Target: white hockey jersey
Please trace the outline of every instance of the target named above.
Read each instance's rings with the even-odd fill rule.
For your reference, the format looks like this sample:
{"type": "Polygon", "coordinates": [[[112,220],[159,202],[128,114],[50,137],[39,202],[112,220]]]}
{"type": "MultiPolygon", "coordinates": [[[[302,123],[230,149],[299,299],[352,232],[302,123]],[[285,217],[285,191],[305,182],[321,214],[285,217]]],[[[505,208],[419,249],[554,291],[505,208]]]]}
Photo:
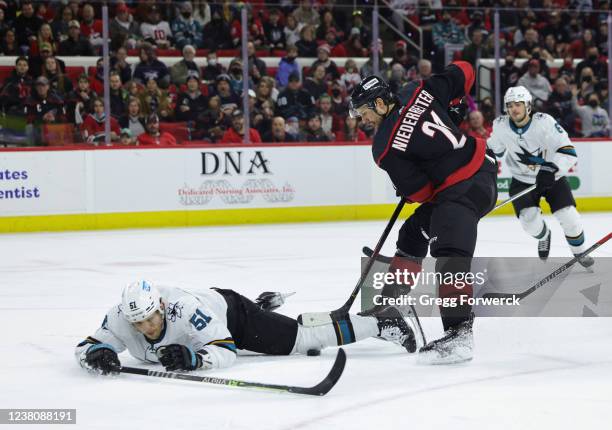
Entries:
{"type": "Polygon", "coordinates": [[[146,40],[152,40],[156,43],[159,41],[164,41],[168,40],[172,38],[172,32],[169,23],[166,21],[161,21],[157,24],[145,23],[147,22],[142,23],[140,28],[142,36],[146,40]]]}
{"type": "Polygon", "coordinates": [[[520,128],[515,125],[507,115],[498,117],[493,123],[493,130],[487,142],[488,147],[500,158],[506,154],[506,162],[514,179],[529,184],[535,184],[536,178],[540,165],[545,162],[553,162],[558,166],[559,170],[556,175],[557,179],[561,176],[565,176],[568,172],[577,162],[577,155],[567,133],[559,123],[550,115],[543,113],[536,113],[526,125],[520,128]]]}
{"type": "Polygon", "coordinates": [[[158,287],[165,307],[165,326],[159,338],[152,342],[134,328],[124,317],[120,305],[112,307],[106,315],[101,326],[89,340],[81,343],[76,347],[75,355],[79,364],[82,352],[91,346],[93,341],[110,344],[118,354],[127,349],[132,356],[142,361],[155,363],[159,362],[156,351],[159,347],[172,344],[186,345],[195,351],[205,350],[208,354],[207,361],[211,362],[213,368],[229,367],[236,359],[236,346],[227,326],[227,304],[222,295],[211,289],[193,293],[179,288],[167,287],[158,287]]]}

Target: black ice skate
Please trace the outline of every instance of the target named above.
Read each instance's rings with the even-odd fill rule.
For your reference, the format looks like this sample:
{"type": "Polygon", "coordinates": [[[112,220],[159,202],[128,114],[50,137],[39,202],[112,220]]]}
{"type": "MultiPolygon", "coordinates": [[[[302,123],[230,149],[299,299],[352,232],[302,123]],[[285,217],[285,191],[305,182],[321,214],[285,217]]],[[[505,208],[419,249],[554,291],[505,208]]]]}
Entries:
{"type": "Polygon", "coordinates": [[[417,362],[420,364],[450,364],[459,363],[471,360],[473,357],[473,348],[474,348],[472,327],[473,319],[470,319],[446,331],[443,337],[433,341],[424,346],[419,350],[417,362]]]}
{"type": "Polygon", "coordinates": [[[587,255],[580,257],[580,254],[575,254],[575,257],[578,257],[578,262],[585,268],[589,269],[593,265],[595,261],[593,257],[587,255]]]}
{"type": "Polygon", "coordinates": [[[387,341],[393,342],[403,347],[410,353],[414,353],[417,348],[417,343],[415,335],[415,331],[406,321],[399,310],[391,305],[380,310],[374,315],[377,319],[379,331],[378,337],[387,341]]]}
{"type": "Polygon", "coordinates": [[[551,232],[549,229],[545,237],[539,240],[538,245],[538,254],[540,258],[540,259],[545,260],[548,258],[550,250],[551,240],[551,232]]]}

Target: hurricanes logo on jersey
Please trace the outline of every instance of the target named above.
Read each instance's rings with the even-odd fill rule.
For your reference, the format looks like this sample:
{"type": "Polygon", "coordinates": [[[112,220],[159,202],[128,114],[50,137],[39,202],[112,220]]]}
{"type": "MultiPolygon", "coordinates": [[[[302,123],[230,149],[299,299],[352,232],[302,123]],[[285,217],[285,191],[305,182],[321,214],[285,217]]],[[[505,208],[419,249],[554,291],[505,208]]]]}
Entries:
{"type": "Polygon", "coordinates": [[[543,164],[545,161],[542,155],[542,151],[540,148],[536,149],[533,153],[530,152],[522,146],[519,145],[523,153],[515,153],[518,159],[518,162],[524,165],[531,170],[535,170],[537,166],[543,164]]]}

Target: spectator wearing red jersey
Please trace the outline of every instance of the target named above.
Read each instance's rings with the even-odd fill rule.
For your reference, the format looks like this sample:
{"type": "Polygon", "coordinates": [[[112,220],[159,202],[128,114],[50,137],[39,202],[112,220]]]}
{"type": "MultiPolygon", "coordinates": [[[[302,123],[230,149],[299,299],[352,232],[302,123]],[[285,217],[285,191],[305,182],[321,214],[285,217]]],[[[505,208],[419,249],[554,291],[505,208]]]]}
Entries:
{"type": "MultiPolygon", "coordinates": [[[[106,119],[104,103],[101,98],[96,98],[93,102],[93,113],[89,114],[84,120],[82,127],[82,134],[83,140],[90,144],[96,145],[105,142],[105,125],[106,119]]],[[[110,119],[110,141],[118,141],[120,137],[120,129],[118,121],[112,117],[110,119]]]]}
{"type": "Polygon", "coordinates": [[[145,146],[164,145],[176,145],[177,143],[175,137],[168,132],[160,132],[159,127],[159,118],[156,114],[152,114],[147,117],[146,126],[146,132],[138,136],[137,143],[139,145],[145,146]]]}
{"type": "Polygon", "coordinates": [[[90,4],[85,4],[82,11],[81,34],[86,37],[94,48],[95,49],[101,48],[103,43],[102,32],[102,21],[99,19],[95,19],[95,14],[93,6],[90,4]]]}
{"type": "Polygon", "coordinates": [[[340,74],[337,66],[335,62],[330,59],[331,49],[330,45],[324,43],[317,48],[317,61],[316,59],[310,67],[314,68],[319,65],[323,65],[325,68],[325,80],[330,81],[335,80],[340,78],[340,74]]]}
{"type": "MultiPolygon", "coordinates": [[[[224,134],[220,143],[244,143],[245,127],[243,112],[237,109],[232,112],[231,116],[232,125],[224,134]]],[[[262,141],[258,131],[252,128],[249,128],[249,139],[250,143],[261,143],[262,141]]]]}

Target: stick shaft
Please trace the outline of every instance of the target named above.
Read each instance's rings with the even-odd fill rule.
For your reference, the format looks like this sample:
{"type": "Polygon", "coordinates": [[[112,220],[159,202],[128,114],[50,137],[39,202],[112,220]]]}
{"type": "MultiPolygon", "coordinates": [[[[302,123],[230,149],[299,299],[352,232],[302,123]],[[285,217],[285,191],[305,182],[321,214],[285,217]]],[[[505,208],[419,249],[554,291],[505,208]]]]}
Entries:
{"type": "Polygon", "coordinates": [[[405,200],[402,198],[396,207],[381,236],[374,250],[372,255],[368,260],[354,289],[346,302],[338,309],[330,313],[334,315],[342,316],[348,312],[355,300],[363,284],[375,262],[377,257],[381,250],[388,236],[400,214],[405,204],[405,200]]]}
{"type": "Polygon", "coordinates": [[[612,238],[612,233],[609,233],[581,254],[573,258],[537,282],[528,289],[520,293],[488,293],[483,295],[483,298],[495,297],[498,298],[511,298],[516,297],[520,300],[523,299],[573,266],[580,258],[589,254],[608,241],[612,238]]]}
{"type": "Polygon", "coordinates": [[[535,184],[524,190],[512,196],[511,196],[506,200],[500,203],[493,208],[489,213],[490,213],[508,204],[529,193],[534,190],[535,190],[536,186],[535,184]]]}

